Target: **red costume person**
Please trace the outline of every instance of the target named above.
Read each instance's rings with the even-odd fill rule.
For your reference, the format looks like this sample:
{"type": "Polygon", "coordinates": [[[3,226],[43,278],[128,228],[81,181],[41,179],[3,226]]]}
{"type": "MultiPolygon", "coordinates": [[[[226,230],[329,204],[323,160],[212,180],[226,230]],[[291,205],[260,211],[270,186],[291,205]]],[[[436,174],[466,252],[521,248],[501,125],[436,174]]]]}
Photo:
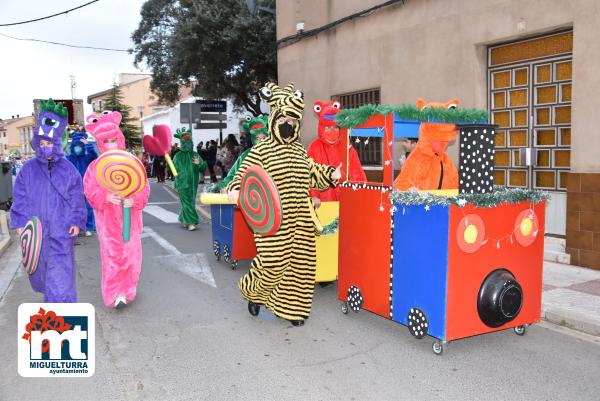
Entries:
{"type": "MultiPolygon", "coordinates": [[[[318,126],[318,138],[313,141],[309,146],[307,150],[307,155],[317,163],[337,167],[342,161],[341,155],[344,149],[341,149],[340,132],[335,120],[336,116],[340,109],[340,103],[336,101],[327,101],[329,102],[315,101],[313,108],[319,119],[318,126]]],[[[342,167],[342,178],[340,182],[347,180],[357,182],[366,182],[366,176],[355,149],[352,146],[349,150],[348,159],[349,164],[348,169],[349,177],[346,177],[346,169],[342,167]]],[[[339,186],[321,191],[314,189],[310,189],[309,193],[312,198],[317,198],[321,201],[339,201],[339,186]]]]}

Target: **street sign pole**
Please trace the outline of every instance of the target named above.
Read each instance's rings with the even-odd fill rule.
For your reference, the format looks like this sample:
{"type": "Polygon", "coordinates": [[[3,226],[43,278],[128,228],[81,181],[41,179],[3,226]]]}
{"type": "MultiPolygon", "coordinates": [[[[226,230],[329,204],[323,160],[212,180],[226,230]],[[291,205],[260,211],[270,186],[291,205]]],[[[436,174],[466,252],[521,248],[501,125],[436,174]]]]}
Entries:
{"type": "MultiPolygon", "coordinates": [[[[219,129],[220,144],[222,147],[223,141],[223,137],[221,125],[220,124],[219,129]]],[[[219,113],[219,117],[220,119],[222,114],[220,111],[219,113]]]]}
{"type": "MultiPolygon", "coordinates": [[[[193,133],[192,129],[193,129],[192,120],[193,120],[192,115],[192,103],[188,103],[190,119],[189,120],[189,127],[190,133],[193,133]]],[[[193,134],[192,135],[192,140],[193,138],[193,134]]]]}

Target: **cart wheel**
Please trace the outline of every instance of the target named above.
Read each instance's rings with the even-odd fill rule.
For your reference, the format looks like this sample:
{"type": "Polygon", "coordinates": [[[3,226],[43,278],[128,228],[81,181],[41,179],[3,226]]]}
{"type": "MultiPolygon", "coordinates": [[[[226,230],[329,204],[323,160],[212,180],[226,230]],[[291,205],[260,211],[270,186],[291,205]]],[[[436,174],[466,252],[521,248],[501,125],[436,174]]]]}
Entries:
{"type": "Polygon", "coordinates": [[[226,244],[225,246],[224,244],[223,255],[223,259],[226,263],[230,263],[231,259],[231,252],[228,244],[226,244]]]}
{"type": "Polygon", "coordinates": [[[359,287],[352,285],[348,290],[347,298],[348,300],[348,304],[354,312],[358,312],[362,309],[364,300],[359,287]]]}
{"type": "Polygon", "coordinates": [[[437,340],[432,343],[432,348],[433,352],[437,355],[442,355],[446,349],[446,343],[438,340],[437,340]]]}
{"type": "Polygon", "coordinates": [[[341,310],[343,314],[348,314],[348,310],[349,311],[347,302],[343,301],[340,305],[341,306],[341,310]]]}
{"type": "Polygon", "coordinates": [[[238,266],[238,260],[233,260],[231,264],[231,268],[232,270],[236,270],[236,269],[238,266]]]}
{"type": "Polygon", "coordinates": [[[415,338],[420,339],[424,338],[428,333],[428,320],[424,312],[417,308],[411,308],[408,314],[407,319],[407,326],[410,332],[415,338]]]}
{"type": "Polygon", "coordinates": [[[525,325],[522,325],[514,327],[514,331],[517,335],[521,336],[525,335],[527,330],[527,326],[525,325]]]}
{"type": "Polygon", "coordinates": [[[215,240],[214,242],[213,240],[213,252],[218,262],[219,261],[220,261],[221,256],[220,251],[220,245],[219,241],[215,240]]]}
{"type": "Polygon", "coordinates": [[[259,313],[260,309],[260,305],[254,303],[250,301],[248,303],[248,309],[249,313],[253,316],[257,316],[259,313]]]}

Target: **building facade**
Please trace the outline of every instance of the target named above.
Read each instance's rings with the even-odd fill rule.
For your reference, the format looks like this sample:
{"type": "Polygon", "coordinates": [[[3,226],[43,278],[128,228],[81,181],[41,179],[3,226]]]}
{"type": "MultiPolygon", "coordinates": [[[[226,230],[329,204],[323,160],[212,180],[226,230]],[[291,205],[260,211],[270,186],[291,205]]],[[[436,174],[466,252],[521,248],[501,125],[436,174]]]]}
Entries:
{"type": "MultiPolygon", "coordinates": [[[[600,1],[580,0],[575,2],[523,0],[456,0],[449,2],[430,0],[401,0],[394,2],[378,0],[297,0],[277,2],[278,78],[283,84],[292,81],[305,93],[308,111],[303,121],[303,142],[308,143],[316,136],[316,120],[309,111],[317,99],[339,99],[344,107],[355,107],[368,103],[398,104],[415,102],[418,97],[431,101],[444,101],[457,97],[463,106],[489,109],[492,122],[497,125],[495,184],[548,190],[552,196],[547,213],[547,234],[566,238],[566,247],[571,263],[600,269],[600,136],[595,135],[595,98],[600,88],[600,46],[596,46],[597,17],[600,13],[600,1]],[[521,155],[532,154],[529,162],[523,163],[521,155]]],[[[456,160],[457,150],[455,145],[450,147],[449,152],[456,160]]]]}
{"type": "MultiPolygon", "coordinates": [[[[151,79],[151,74],[121,73],[118,79],[118,85],[121,91],[123,98],[123,103],[131,107],[132,111],[131,116],[137,121],[133,123],[136,124],[143,130],[143,125],[140,120],[145,117],[168,108],[167,106],[161,105],[157,96],[153,94],[150,87],[151,79]]],[[[87,103],[92,106],[92,112],[99,112],[104,111],[103,104],[106,98],[110,96],[112,88],[87,96],[87,103]]],[[[182,99],[189,98],[191,91],[191,87],[182,86],[180,90],[182,99]]]]}
{"type": "Polygon", "coordinates": [[[17,116],[12,116],[12,119],[0,120],[0,156],[2,159],[11,154],[16,154],[23,156],[29,154],[24,151],[30,148],[30,143],[24,144],[22,135],[25,131],[32,133],[35,125],[33,116],[20,117],[18,114],[17,116]],[[29,146],[29,148],[25,148],[25,144],[29,146]]]}

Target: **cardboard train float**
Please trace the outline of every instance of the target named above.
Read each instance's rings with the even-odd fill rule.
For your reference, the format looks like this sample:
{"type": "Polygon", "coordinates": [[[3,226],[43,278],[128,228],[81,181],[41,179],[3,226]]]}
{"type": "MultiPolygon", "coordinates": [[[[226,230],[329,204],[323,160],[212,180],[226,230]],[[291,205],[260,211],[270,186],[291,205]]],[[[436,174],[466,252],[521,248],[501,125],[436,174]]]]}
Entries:
{"type": "MultiPolygon", "coordinates": [[[[370,146],[368,154],[379,154],[381,165],[367,183],[341,182],[339,206],[323,204],[318,212],[321,221],[327,223],[339,213],[339,234],[317,238],[317,281],[338,280],[338,295],[343,313],[365,310],[404,325],[415,338],[434,337],[432,350],[441,355],[449,341],[511,328],[519,335],[525,334],[527,326],[540,320],[541,304],[545,210],[547,194],[539,191],[494,187],[493,178],[495,125],[487,124],[487,112],[473,109],[421,110],[411,105],[391,106],[368,105],[357,109],[343,110],[338,114],[337,123],[341,128],[343,168],[347,168],[348,150],[352,146],[370,146]],[[459,144],[458,189],[422,192],[393,190],[393,181],[399,170],[395,160],[400,138],[418,138],[421,122],[456,124],[459,144]]],[[[254,229],[237,206],[229,204],[225,195],[202,194],[202,202],[211,204],[214,255],[236,265],[238,260],[252,258],[256,253],[253,237],[254,229]]]]}
{"type": "MultiPolygon", "coordinates": [[[[220,196],[216,194],[201,194],[201,202],[211,204],[211,221],[213,252],[217,260],[223,259],[225,263],[230,264],[232,269],[236,269],[240,260],[251,259],[256,255],[256,247],[253,233],[241,211],[236,205],[229,204],[225,196],[220,196]]],[[[336,229],[329,232],[324,232],[316,238],[317,255],[316,282],[325,285],[336,280],[338,272],[338,233],[336,229]]],[[[322,202],[321,206],[315,211],[320,222],[326,225],[338,218],[339,208],[339,202],[322,202]]]]}
{"type": "Polygon", "coordinates": [[[418,137],[419,121],[404,119],[394,111],[382,114],[369,105],[374,110],[365,122],[352,125],[352,113],[363,115],[370,110],[342,112],[338,120],[347,149],[375,137],[382,146],[382,176],[380,182],[358,183],[346,182],[342,184],[340,196],[338,297],[341,301],[342,312],[366,310],[406,326],[414,337],[421,339],[428,335],[434,337],[433,352],[441,355],[449,341],[513,327],[516,334],[523,335],[527,325],[540,320],[541,306],[544,230],[546,196],[542,192],[493,187],[493,162],[495,126],[486,124],[460,124],[469,113],[456,113],[459,142],[459,191],[393,192],[394,165],[393,161],[395,138],[418,137]]]}

